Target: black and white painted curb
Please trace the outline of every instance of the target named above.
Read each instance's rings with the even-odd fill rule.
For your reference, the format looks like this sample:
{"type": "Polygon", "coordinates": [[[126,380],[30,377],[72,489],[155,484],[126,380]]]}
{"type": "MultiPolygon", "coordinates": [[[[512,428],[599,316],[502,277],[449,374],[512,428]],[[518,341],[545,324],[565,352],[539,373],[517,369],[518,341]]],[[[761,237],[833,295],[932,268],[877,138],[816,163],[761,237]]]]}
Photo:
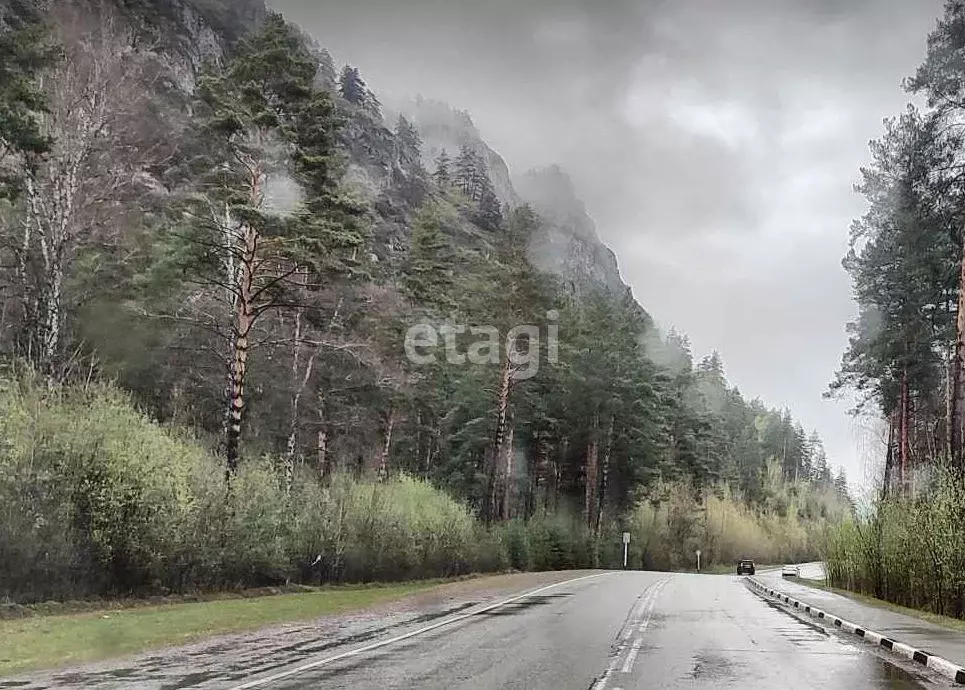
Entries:
{"type": "Polygon", "coordinates": [[[761,596],[770,597],[813,617],[821,619],[845,632],[856,635],[873,644],[881,646],[895,654],[918,663],[954,681],[958,684],[965,685],[965,668],[923,650],[917,649],[892,639],[795,599],[778,590],[771,588],[751,576],[744,581],[761,596]]]}

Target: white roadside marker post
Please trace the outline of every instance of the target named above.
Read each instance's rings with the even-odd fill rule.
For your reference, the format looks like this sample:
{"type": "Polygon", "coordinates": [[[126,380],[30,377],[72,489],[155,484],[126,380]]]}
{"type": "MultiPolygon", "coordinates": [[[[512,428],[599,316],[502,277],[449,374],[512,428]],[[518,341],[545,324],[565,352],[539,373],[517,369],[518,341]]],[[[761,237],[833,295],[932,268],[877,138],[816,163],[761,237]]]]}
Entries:
{"type": "Polygon", "coordinates": [[[701,572],[700,571],[700,562],[701,550],[697,549],[699,550],[696,550],[696,557],[697,561],[696,566],[697,573],[701,572]]]}
{"type": "Polygon", "coordinates": [[[626,571],[628,560],[628,545],[630,541],[630,532],[623,532],[623,567],[626,571]]]}

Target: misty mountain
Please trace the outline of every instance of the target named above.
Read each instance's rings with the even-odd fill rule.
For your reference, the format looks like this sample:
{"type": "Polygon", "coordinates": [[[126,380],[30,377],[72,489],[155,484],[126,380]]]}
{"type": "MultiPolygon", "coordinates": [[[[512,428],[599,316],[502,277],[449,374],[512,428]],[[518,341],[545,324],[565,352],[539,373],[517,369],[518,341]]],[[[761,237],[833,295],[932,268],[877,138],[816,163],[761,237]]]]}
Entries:
{"type": "Polygon", "coordinates": [[[557,164],[513,176],[509,166],[502,156],[490,147],[468,113],[457,109],[444,102],[418,96],[400,105],[398,110],[417,126],[424,142],[423,162],[430,170],[443,152],[451,155],[468,146],[486,161],[498,197],[503,204],[516,205],[526,203],[534,207],[544,222],[530,247],[530,259],[539,269],[559,275],[576,290],[582,287],[601,287],[620,297],[630,290],[621,278],[615,254],[600,241],[595,225],[569,176],[557,164]]]}

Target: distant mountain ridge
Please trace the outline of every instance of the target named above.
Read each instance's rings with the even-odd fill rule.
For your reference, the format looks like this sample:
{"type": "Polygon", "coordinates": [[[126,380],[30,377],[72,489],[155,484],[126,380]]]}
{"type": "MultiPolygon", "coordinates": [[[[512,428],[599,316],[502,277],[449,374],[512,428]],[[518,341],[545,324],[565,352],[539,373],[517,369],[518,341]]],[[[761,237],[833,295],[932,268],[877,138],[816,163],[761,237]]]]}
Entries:
{"type": "Polygon", "coordinates": [[[452,157],[465,145],[482,156],[487,163],[497,195],[504,204],[529,203],[540,215],[545,223],[531,245],[530,259],[539,269],[559,275],[576,290],[592,287],[601,288],[622,297],[631,291],[622,279],[615,254],[600,241],[594,221],[589,215],[570,178],[559,165],[552,165],[513,176],[505,160],[488,145],[469,114],[440,101],[417,97],[401,105],[398,110],[416,125],[424,141],[423,156],[426,167],[432,170],[439,155],[445,150],[452,157]]]}

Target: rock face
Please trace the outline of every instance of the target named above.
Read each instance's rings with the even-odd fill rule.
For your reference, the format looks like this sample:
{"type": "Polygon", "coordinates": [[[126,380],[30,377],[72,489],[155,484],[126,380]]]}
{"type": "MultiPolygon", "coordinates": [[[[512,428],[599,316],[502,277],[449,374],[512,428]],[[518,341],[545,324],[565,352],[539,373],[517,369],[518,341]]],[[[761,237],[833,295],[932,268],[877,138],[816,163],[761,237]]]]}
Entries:
{"type": "MultiPolygon", "coordinates": [[[[347,158],[347,182],[359,195],[367,199],[375,209],[374,255],[382,259],[404,250],[414,207],[420,202],[419,180],[409,180],[399,166],[398,145],[390,126],[400,112],[417,126],[423,140],[423,163],[428,172],[435,170],[435,161],[444,149],[454,159],[464,145],[478,153],[487,165],[496,194],[504,205],[531,204],[545,221],[529,252],[536,267],[559,275],[573,292],[600,288],[623,300],[629,295],[629,288],[622,282],[615,255],[599,239],[594,224],[565,172],[556,165],[513,177],[505,160],[486,143],[469,114],[455,109],[445,103],[419,97],[400,105],[395,112],[387,110],[385,121],[337,99],[346,121],[339,138],[347,158]]],[[[168,84],[184,98],[193,91],[199,70],[206,60],[221,58],[227,48],[268,12],[262,0],[116,0],[117,6],[147,33],[166,68],[168,84]]],[[[336,87],[336,66],[327,51],[309,36],[304,37],[319,61],[319,84],[334,91],[336,87]]]]}
{"type": "Polygon", "coordinates": [[[545,223],[530,249],[530,258],[539,269],[559,275],[576,291],[591,288],[602,288],[622,298],[629,290],[621,279],[615,255],[599,240],[593,220],[589,216],[570,179],[558,165],[536,170],[514,178],[503,158],[489,147],[467,113],[459,111],[442,102],[418,98],[400,106],[400,111],[417,126],[424,141],[424,164],[432,171],[436,159],[444,149],[453,157],[466,144],[487,161],[494,186],[501,201],[512,206],[529,202],[543,219],[545,223]]]}
{"type": "Polygon", "coordinates": [[[623,296],[629,290],[621,278],[615,254],[600,241],[593,221],[588,214],[582,201],[578,198],[571,180],[559,166],[554,165],[546,168],[530,171],[515,179],[515,186],[520,196],[535,208],[546,222],[530,249],[530,260],[540,269],[557,273],[572,283],[575,289],[588,286],[602,287],[615,295],[623,296]]]}
{"type": "Polygon", "coordinates": [[[400,112],[416,125],[423,140],[423,164],[431,171],[435,169],[435,161],[444,149],[452,159],[457,156],[463,146],[467,146],[482,157],[487,165],[496,194],[503,204],[518,205],[522,201],[514,189],[508,166],[504,159],[485,142],[468,113],[454,109],[446,103],[419,97],[400,106],[400,112]]]}

